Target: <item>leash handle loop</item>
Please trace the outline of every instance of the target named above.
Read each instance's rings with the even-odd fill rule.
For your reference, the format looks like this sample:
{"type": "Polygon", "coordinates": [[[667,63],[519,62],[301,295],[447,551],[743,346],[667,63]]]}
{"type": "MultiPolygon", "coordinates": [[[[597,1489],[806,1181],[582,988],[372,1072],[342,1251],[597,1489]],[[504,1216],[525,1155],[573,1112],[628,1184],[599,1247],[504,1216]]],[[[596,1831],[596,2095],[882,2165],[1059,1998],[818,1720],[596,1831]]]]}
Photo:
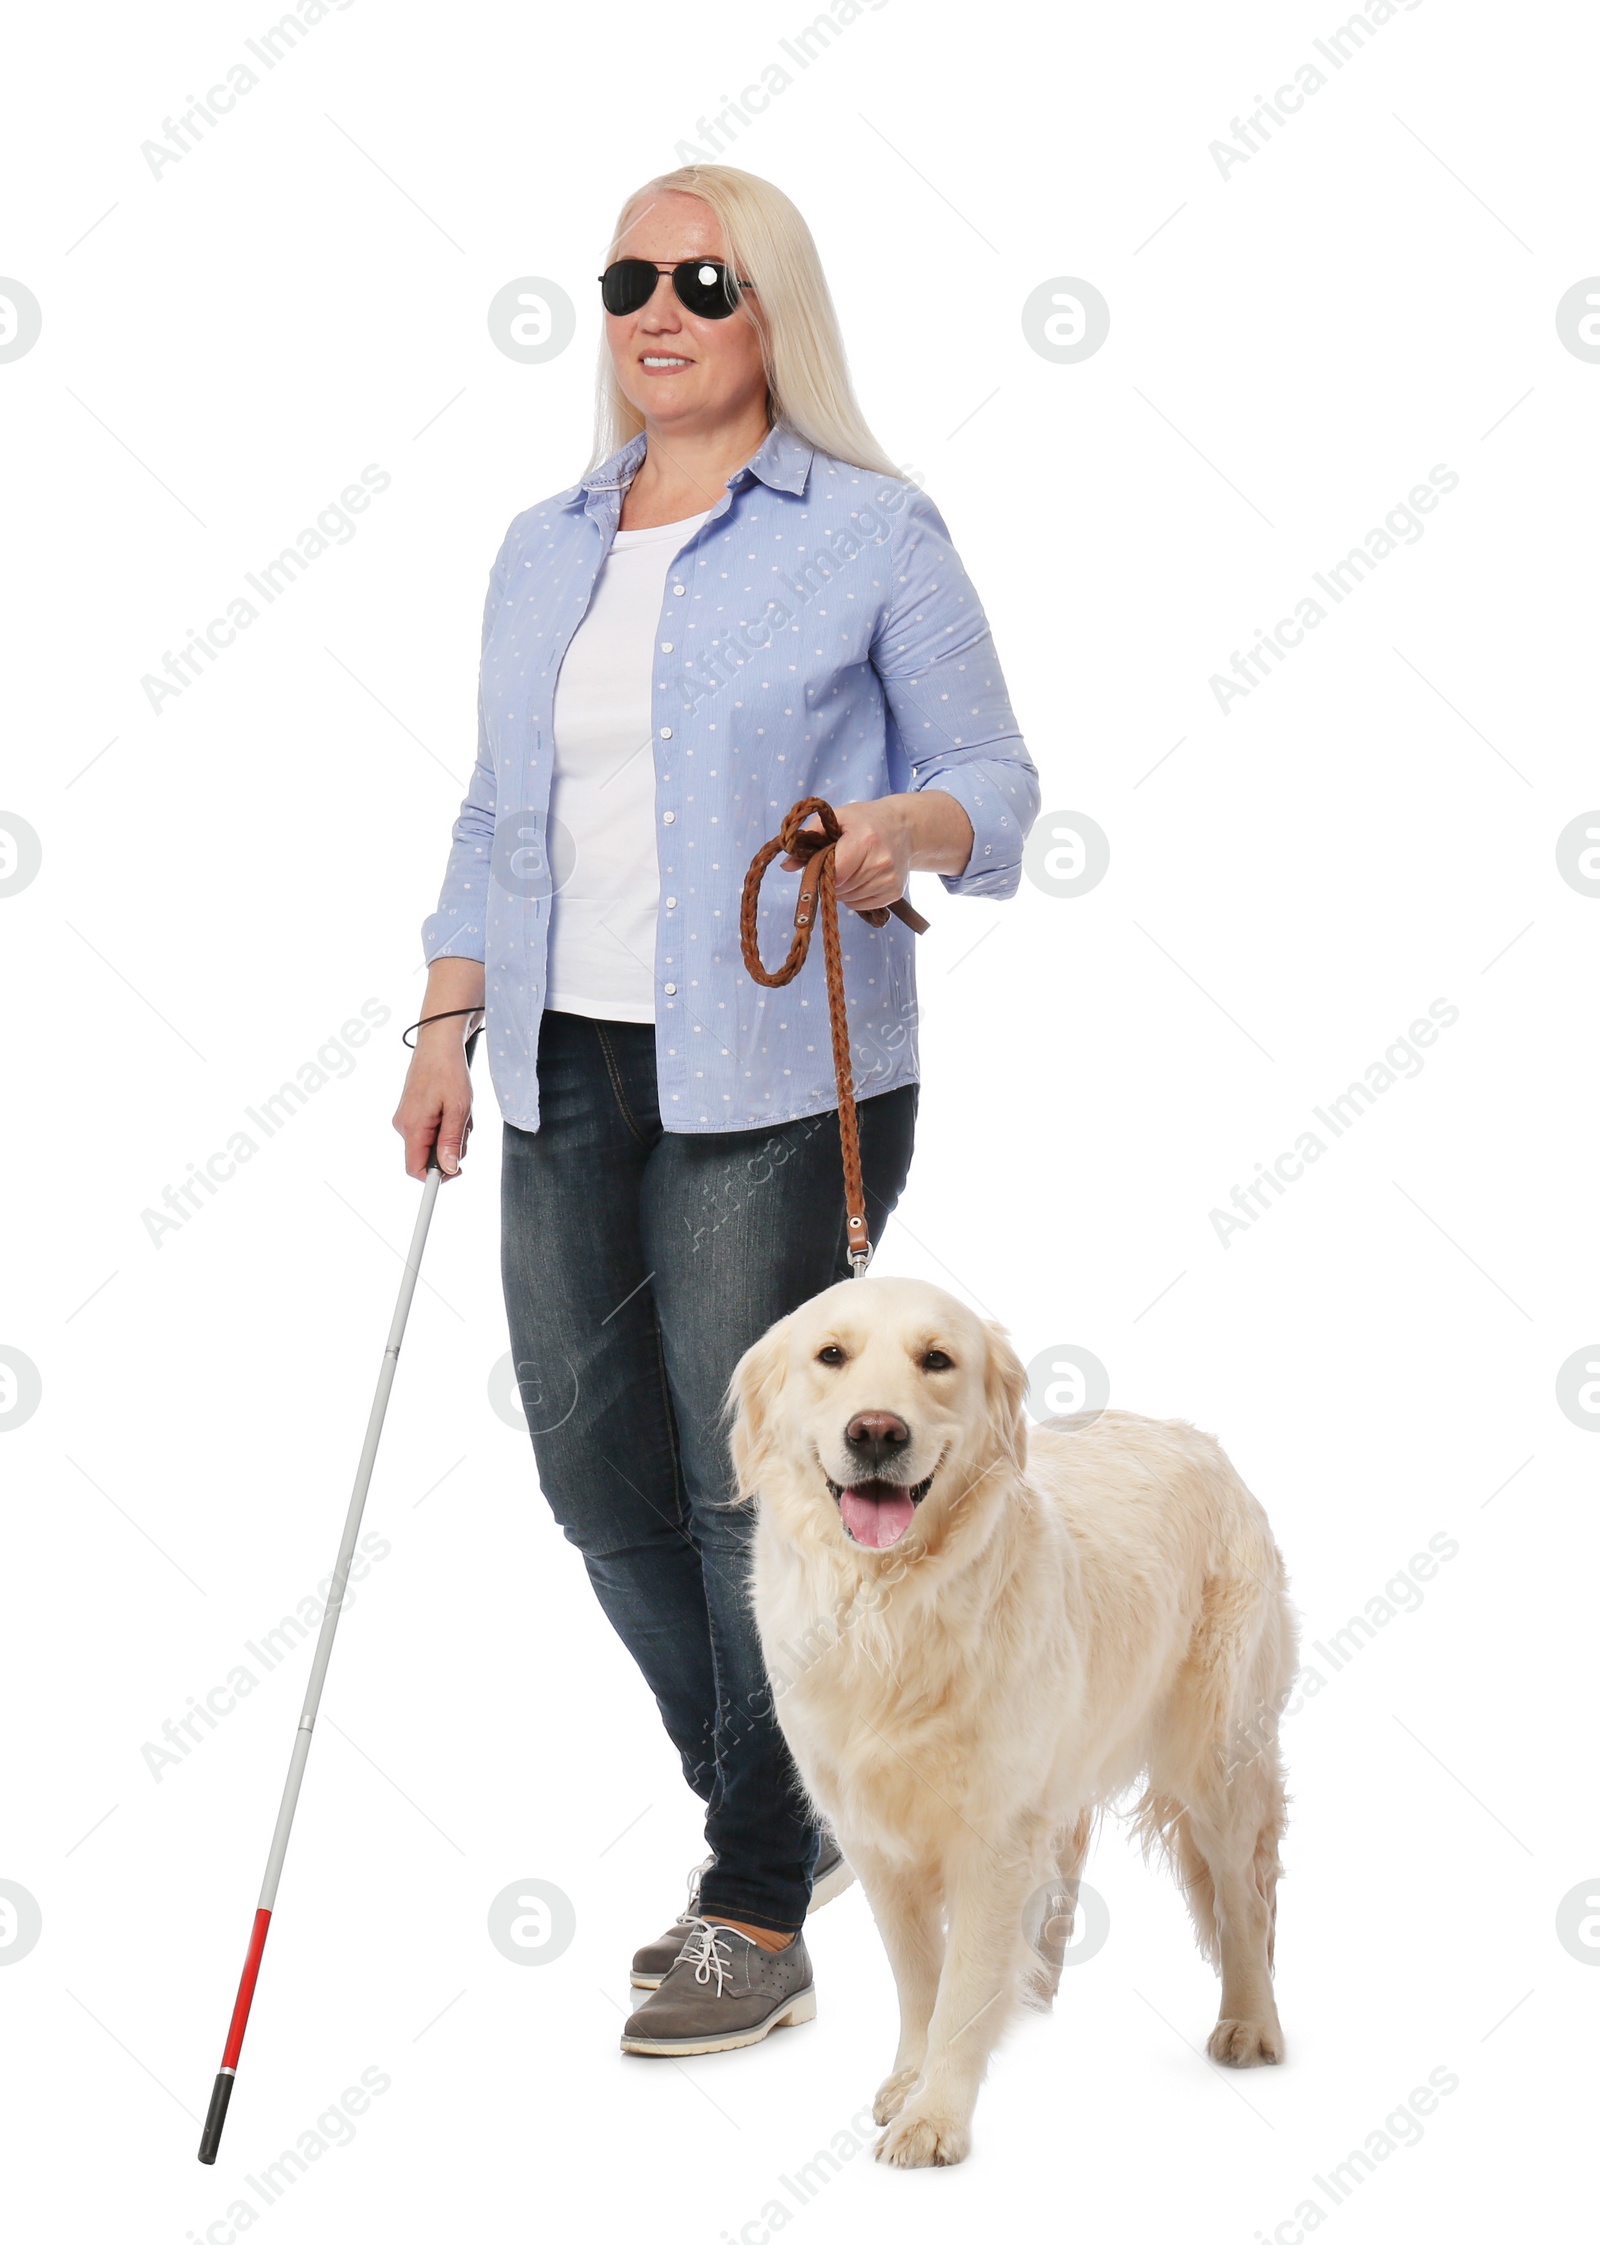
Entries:
{"type": "MultiPolygon", "coordinates": [[[[805,963],[814,930],[820,919],[836,1083],[846,1206],[846,1246],[854,1277],[863,1276],[871,1259],[872,1245],[866,1214],[835,890],[834,852],[843,832],[834,808],[824,799],[810,796],[795,803],[784,818],[778,835],[762,845],[747,870],[741,899],[740,936],[744,965],[755,981],[770,989],[789,985],[805,963]],[[759,894],[766,871],[780,852],[804,858],[789,950],[781,966],[770,971],[761,960],[758,933],[759,894]],[[819,828],[806,828],[804,821],[815,813],[819,828]]],[[[863,910],[859,916],[875,927],[885,926],[892,911],[918,934],[929,924],[903,897],[891,905],[863,910]]]]}

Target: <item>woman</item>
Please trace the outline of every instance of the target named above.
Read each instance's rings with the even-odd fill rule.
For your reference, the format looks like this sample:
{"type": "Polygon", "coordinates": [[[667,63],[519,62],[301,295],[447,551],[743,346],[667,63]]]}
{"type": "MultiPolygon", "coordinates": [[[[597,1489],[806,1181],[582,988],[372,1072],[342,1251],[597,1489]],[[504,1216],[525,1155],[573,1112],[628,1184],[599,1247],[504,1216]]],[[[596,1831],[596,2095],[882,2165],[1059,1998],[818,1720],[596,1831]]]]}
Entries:
{"type": "MultiPolygon", "coordinates": [[[[651,2055],[740,2047],[815,2009],[801,1927],[809,1905],[850,1878],[810,1816],[775,1718],[744,1589],[751,1521],[732,1495],[719,1407],[734,1363],[770,1323],[848,1273],[835,1087],[820,961],[784,990],[758,987],[741,963],[738,902],[747,862],[797,799],[815,793],[835,805],[843,831],[835,864],[865,1185],[875,1238],[908,1173],[918,1092],[912,937],[896,916],[874,928],[855,914],[899,899],[914,868],[938,872],[952,894],[1012,895],[1038,794],[981,610],[936,509],[881,453],[860,415],[815,243],[797,209],[772,185],[727,166],[689,166],[629,197],[606,262],[596,458],[584,480],[515,518],[493,570],[484,621],[478,758],[424,945],[430,969],[417,1043],[396,1117],[410,1175],[456,1175],[471,1123],[464,1039],[484,1008],[492,1080],[503,1112],[502,1271],[513,1353],[543,1492],[650,1689],[705,1812],[709,1851],[682,1918],[634,1957],[634,1984],[655,1990],[631,2016],[622,2047],[651,2055]]],[[[762,897],[762,955],[780,960],[792,933],[794,887],[772,876],[762,897]]]]}

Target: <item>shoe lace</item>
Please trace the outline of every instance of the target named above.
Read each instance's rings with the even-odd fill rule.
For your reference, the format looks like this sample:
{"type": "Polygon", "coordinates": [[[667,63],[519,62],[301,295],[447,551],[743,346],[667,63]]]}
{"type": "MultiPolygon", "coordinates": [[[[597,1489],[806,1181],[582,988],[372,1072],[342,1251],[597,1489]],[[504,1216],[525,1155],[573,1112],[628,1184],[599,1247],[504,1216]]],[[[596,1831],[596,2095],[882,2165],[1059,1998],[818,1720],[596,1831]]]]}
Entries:
{"type": "Polygon", "coordinates": [[[732,1954],[725,1942],[724,1929],[704,1918],[695,1917],[690,1920],[691,1930],[680,1953],[679,1961],[693,1964],[696,1981],[706,1985],[715,1977],[715,1996],[720,1997],[726,1977],[731,1974],[732,1954]]]}
{"type": "Polygon", "coordinates": [[[678,1924],[692,1924],[697,1918],[701,1884],[704,1874],[714,1866],[715,1856],[709,1855],[689,1873],[686,1905],[679,1915],[678,1924]]]}

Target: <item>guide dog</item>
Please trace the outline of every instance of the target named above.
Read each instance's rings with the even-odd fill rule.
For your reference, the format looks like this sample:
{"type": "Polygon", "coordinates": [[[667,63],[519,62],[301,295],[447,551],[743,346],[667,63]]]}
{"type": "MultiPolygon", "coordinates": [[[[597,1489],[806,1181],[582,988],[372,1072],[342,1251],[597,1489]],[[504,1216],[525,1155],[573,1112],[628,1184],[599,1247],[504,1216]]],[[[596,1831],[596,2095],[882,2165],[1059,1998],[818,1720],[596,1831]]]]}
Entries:
{"type": "Polygon", "coordinates": [[[968,2154],[975,2099],[991,2053],[1019,1997],[1046,2009],[1055,1992],[1097,1812],[1144,1777],[1135,1826],[1177,1869],[1203,1951],[1221,1973],[1221,2007],[1208,2055],[1232,2067],[1279,2062],[1285,2051],[1272,1985],[1276,1885],[1286,1806],[1277,1725],[1296,1668],[1296,1631],[1281,1557],[1263,1511],[1210,1434],[1118,1410],[1028,1425],[1026,1373],[1002,1328],[921,1281],[864,1278],[836,1285],[773,1326],[740,1360],[726,1394],[737,1499],[758,1504],[751,1591],[779,1721],[807,1789],[861,1880],[895,1971],[901,2018],[899,2047],[874,2104],[879,2156],[899,2166],[953,2165],[968,2154]]]}

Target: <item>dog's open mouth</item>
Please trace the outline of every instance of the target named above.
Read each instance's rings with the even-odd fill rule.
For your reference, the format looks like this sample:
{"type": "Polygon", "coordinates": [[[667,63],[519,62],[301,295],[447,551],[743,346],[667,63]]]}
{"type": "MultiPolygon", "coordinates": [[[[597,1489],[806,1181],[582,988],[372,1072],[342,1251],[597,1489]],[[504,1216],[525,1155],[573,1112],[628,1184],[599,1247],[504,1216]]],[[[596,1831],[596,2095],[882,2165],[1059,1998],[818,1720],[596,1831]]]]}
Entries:
{"type": "Polygon", "coordinates": [[[916,1506],[927,1496],[933,1477],[932,1472],[919,1483],[911,1485],[875,1478],[844,1486],[827,1477],[827,1485],[840,1510],[841,1521],[852,1540],[866,1548],[881,1550],[890,1548],[900,1540],[912,1522],[916,1506]]]}

